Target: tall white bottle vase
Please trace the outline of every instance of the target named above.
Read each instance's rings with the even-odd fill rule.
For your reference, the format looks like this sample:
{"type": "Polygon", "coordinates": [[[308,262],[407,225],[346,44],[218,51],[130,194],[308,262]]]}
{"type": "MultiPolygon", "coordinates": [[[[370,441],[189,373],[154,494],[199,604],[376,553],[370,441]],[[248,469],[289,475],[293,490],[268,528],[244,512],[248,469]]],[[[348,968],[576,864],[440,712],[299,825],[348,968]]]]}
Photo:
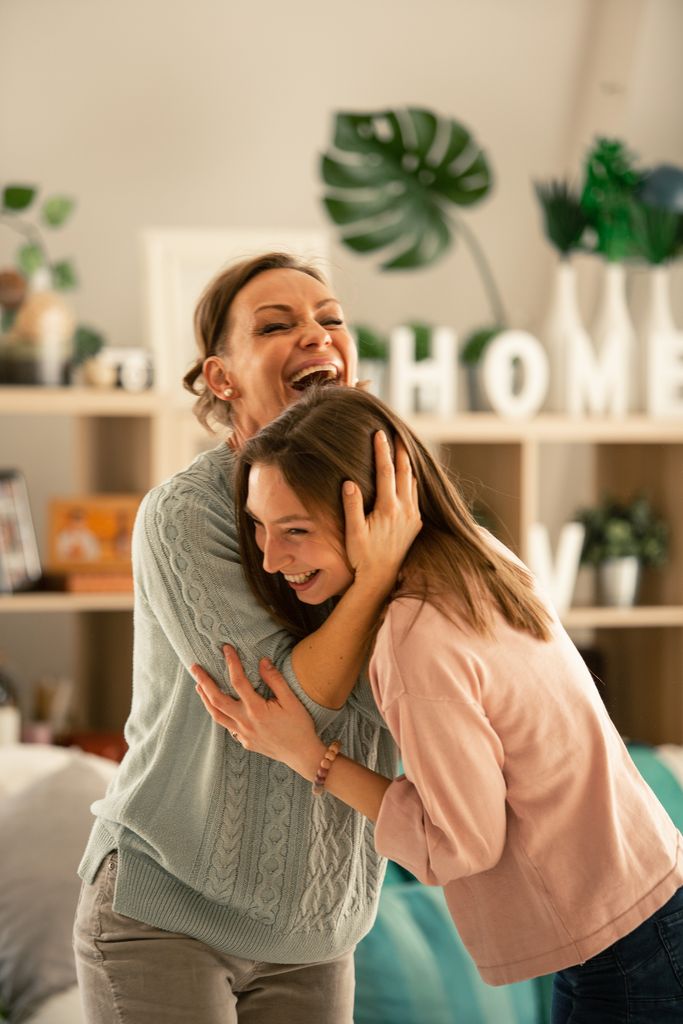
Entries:
{"type": "Polygon", "coordinates": [[[641,324],[641,333],[644,342],[655,332],[668,333],[677,331],[673,316],[670,297],[670,270],[668,264],[652,265],[648,271],[648,285],[644,313],[641,324]]]}
{"type": "Polygon", "coordinates": [[[646,298],[638,332],[642,361],[642,375],[647,384],[647,396],[646,407],[649,413],[656,416],[671,416],[680,417],[683,413],[683,332],[677,329],[672,312],[670,293],[670,269],[668,264],[652,265],[648,270],[646,298]]]}
{"type": "Polygon", "coordinates": [[[602,280],[597,305],[590,332],[595,350],[599,353],[605,349],[617,346],[620,352],[619,363],[625,376],[625,395],[623,412],[631,413],[641,408],[644,401],[642,390],[641,361],[638,357],[637,339],[626,296],[626,270],[624,264],[617,262],[607,262],[603,265],[602,280]]]}
{"type": "Polygon", "coordinates": [[[582,337],[588,341],[588,335],[582,319],[578,300],[575,267],[568,259],[562,259],[556,266],[548,307],[539,328],[540,339],[547,353],[549,364],[549,385],[544,407],[547,411],[566,412],[568,407],[567,398],[568,361],[571,357],[572,348],[577,344],[577,337],[582,337]]]}

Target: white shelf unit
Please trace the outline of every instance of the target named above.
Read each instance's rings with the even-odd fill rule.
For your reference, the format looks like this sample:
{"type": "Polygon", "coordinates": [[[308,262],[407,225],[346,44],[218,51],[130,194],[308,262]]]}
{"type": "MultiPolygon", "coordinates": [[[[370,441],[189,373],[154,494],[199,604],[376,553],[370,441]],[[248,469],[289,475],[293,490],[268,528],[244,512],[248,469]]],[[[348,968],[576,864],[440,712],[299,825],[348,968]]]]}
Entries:
{"type": "MultiPolygon", "coordinates": [[[[557,445],[587,454],[591,476],[590,489],[594,500],[606,493],[625,498],[642,489],[671,524],[671,551],[667,567],[645,578],[641,604],[629,610],[577,605],[564,615],[569,631],[592,630],[607,659],[614,703],[611,709],[622,731],[652,742],[683,742],[683,422],[635,416],[623,419],[577,419],[556,415],[541,415],[529,421],[507,421],[490,414],[469,414],[446,419],[416,414],[411,424],[486,507],[505,541],[525,559],[529,524],[543,520],[546,498],[544,461],[557,445]]],[[[80,492],[143,492],[188,462],[195,452],[216,442],[195,425],[188,402],[174,403],[154,391],[139,394],[79,388],[60,389],[0,387],[0,430],[4,417],[70,416],[75,421],[80,492]]],[[[129,707],[132,639],[131,594],[62,594],[39,592],[0,596],[0,623],[15,614],[35,617],[36,637],[46,616],[69,613],[78,619],[78,691],[83,726],[106,729],[120,729],[129,707]]],[[[559,488],[568,519],[578,504],[569,481],[559,488]]]]}
{"type": "Polygon", "coordinates": [[[579,419],[549,414],[519,423],[484,414],[456,418],[445,424],[431,417],[415,418],[414,425],[422,437],[440,445],[444,461],[488,513],[501,538],[528,561],[529,525],[549,521],[548,506],[562,506],[562,521],[570,520],[578,507],[608,496],[625,500],[640,492],[648,496],[671,529],[670,554],[665,568],[644,570],[638,606],[628,609],[580,606],[569,608],[563,619],[571,634],[591,632],[605,662],[605,700],[622,733],[649,742],[683,742],[683,421],[657,420],[641,416],[618,419],[579,419]],[[554,464],[563,465],[568,454],[581,457],[588,480],[580,499],[575,492],[575,480],[569,473],[563,477],[554,464]]]}
{"type": "MultiPolygon", "coordinates": [[[[94,493],[142,493],[188,463],[199,449],[218,443],[203,432],[192,416],[190,399],[173,401],[153,391],[132,394],[118,389],[18,387],[0,387],[0,431],[8,430],[3,447],[14,466],[12,431],[22,431],[24,424],[38,425],[36,451],[31,450],[32,462],[40,466],[65,455],[53,449],[51,434],[56,420],[69,420],[70,451],[68,460],[73,469],[72,492],[79,495],[94,493]]],[[[131,593],[68,593],[39,591],[0,595],[0,647],[11,651],[13,624],[20,621],[22,636],[29,629],[38,647],[47,629],[61,631],[74,638],[75,656],[70,671],[76,683],[77,728],[109,731],[121,729],[130,707],[133,597],[131,593]]],[[[49,656],[43,658],[48,673],[51,667],[49,656]]],[[[17,451],[26,450],[25,444],[16,444],[17,451]]]]}

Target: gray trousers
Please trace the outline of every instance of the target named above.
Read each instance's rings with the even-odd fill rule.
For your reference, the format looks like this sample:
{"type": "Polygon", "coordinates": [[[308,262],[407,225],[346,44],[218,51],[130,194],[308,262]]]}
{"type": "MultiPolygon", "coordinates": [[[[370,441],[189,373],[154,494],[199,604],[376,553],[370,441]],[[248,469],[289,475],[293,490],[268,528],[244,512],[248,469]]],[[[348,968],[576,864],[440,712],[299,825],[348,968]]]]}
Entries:
{"type": "Polygon", "coordinates": [[[81,999],[87,1024],[279,1024],[353,1024],[354,969],[352,952],[332,961],[299,965],[269,964],[226,955],[187,935],[164,931],[116,913],[112,907],[118,857],[113,853],[104,860],[92,885],[83,883],[74,928],[74,946],[81,999]]]}

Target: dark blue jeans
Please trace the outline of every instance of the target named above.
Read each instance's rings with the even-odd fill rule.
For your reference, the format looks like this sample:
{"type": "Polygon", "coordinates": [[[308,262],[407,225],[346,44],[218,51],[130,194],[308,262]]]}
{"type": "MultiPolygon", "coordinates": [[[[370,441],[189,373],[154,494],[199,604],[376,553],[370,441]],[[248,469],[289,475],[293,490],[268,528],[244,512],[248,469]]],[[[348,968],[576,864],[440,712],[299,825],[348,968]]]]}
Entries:
{"type": "Polygon", "coordinates": [[[556,973],[553,987],[552,1024],[683,1024],[683,887],[664,906],[630,933],[585,963],[556,973]]]}

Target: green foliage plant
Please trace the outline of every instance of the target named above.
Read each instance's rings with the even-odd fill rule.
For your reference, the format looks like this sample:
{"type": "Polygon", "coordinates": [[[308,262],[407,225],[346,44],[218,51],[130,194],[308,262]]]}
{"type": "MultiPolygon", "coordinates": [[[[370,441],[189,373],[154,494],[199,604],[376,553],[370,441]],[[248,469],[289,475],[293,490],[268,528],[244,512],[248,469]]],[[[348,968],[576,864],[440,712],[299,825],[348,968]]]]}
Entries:
{"type": "Polygon", "coordinates": [[[332,145],[321,157],[320,173],[327,190],[323,197],[324,210],[340,231],[341,242],[355,253],[382,253],[382,271],[413,270],[429,267],[442,258],[458,239],[468,248],[478,272],[491,309],[496,334],[507,321],[503,303],[480,243],[459,211],[478,204],[490,194],[493,178],[487,157],[470,131],[462,123],[421,108],[407,107],[360,113],[336,112],[332,145]]]}
{"type": "MultiPolygon", "coordinates": [[[[365,324],[353,324],[352,330],[356,340],[359,359],[366,360],[388,361],[389,355],[389,341],[385,334],[372,327],[365,324]]],[[[413,322],[406,325],[413,331],[415,339],[415,361],[420,361],[429,357],[431,353],[431,342],[433,330],[433,326],[423,322],[413,322]]]]}
{"type": "Polygon", "coordinates": [[[637,256],[650,265],[661,265],[671,261],[677,257],[683,247],[683,214],[650,205],[637,199],[632,202],[630,210],[632,234],[637,256]]]}
{"type": "Polygon", "coordinates": [[[660,265],[676,259],[683,250],[683,169],[673,165],[659,164],[645,173],[631,207],[631,217],[634,240],[640,257],[650,265],[660,265]]]}
{"type": "MultiPolygon", "coordinates": [[[[51,287],[57,291],[67,291],[78,287],[78,280],[73,261],[64,259],[53,261],[50,257],[44,234],[45,229],[53,230],[62,227],[70,217],[75,207],[74,199],[59,193],[44,198],[36,212],[34,205],[37,201],[39,189],[35,186],[23,184],[9,184],[2,189],[2,204],[0,208],[0,223],[22,236],[22,242],[16,253],[17,269],[27,280],[43,269],[48,273],[51,287]],[[32,219],[26,214],[31,209],[32,219]]],[[[105,336],[93,327],[79,324],[74,332],[72,364],[79,365],[99,352],[105,344],[105,336]]],[[[15,310],[3,310],[2,328],[10,329],[15,310]]]]}
{"type": "Polygon", "coordinates": [[[386,361],[388,357],[388,342],[385,336],[374,328],[365,324],[354,324],[351,329],[356,341],[359,360],[376,361],[386,361]]]}
{"type": "Polygon", "coordinates": [[[635,157],[620,140],[599,138],[588,152],[584,166],[585,176],[580,202],[589,224],[596,236],[595,251],[611,262],[623,261],[634,255],[634,246],[632,228],[632,205],[644,178],[644,173],[635,167],[635,157]]]}
{"type": "Polygon", "coordinates": [[[39,189],[30,185],[6,185],[2,191],[2,205],[0,209],[0,223],[22,236],[22,242],[16,253],[17,268],[28,278],[44,267],[49,273],[51,285],[56,290],[70,290],[77,286],[77,277],[72,260],[51,261],[43,230],[60,228],[69,218],[75,206],[73,199],[63,195],[52,195],[43,200],[38,211],[32,219],[26,215],[37,199],[39,189]]]}
{"type": "Polygon", "coordinates": [[[559,253],[562,259],[568,259],[572,252],[582,249],[581,241],[588,224],[588,218],[582,206],[578,192],[564,179],[535,183],[534,189],[542,210],[546,237],[559,253]]]}
{"type": "Polygon", "coordinates": [[[76,327],[73,342],[73,348],[72,365],[77,366],[82,364],[99,353],[105,344],[105,339],[102,333],[94,328],[81,324],[76,327]]]}
{"type": "Polygon", "coordinates": [[[477,328],[469,333],[464,339],[460,355],[460,360],[464,365],[475,366],[482,357],[486,348],[493,339],[504,329],[503,326],[492,326],[490,327],[477,328]]]}
{"type": "Polygon", "coordinates": [[[669,535],[667,524],[655,514],[648,499],[641,495],[627,502],[618,501],[608,496],[599,506],[579,509],[574,518],[585,526],[585,535],[581,558],[582,564],[597,565],[612,559],[634,556],[645,566],[659,567],[665,563],[668,551],[669,535]]]}

